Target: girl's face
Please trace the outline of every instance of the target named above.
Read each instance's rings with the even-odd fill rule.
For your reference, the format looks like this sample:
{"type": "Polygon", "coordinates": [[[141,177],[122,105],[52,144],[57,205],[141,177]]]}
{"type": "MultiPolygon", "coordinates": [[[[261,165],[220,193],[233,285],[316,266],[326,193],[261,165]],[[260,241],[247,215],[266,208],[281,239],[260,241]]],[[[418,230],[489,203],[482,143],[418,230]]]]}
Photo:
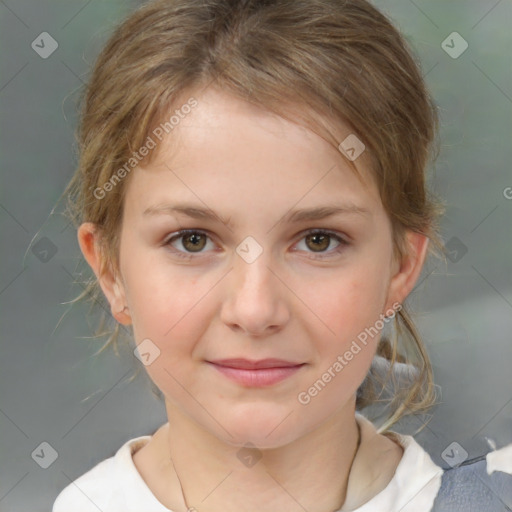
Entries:
{"type": "MultiPolygon", "coordinates": [[[[102,286],[114,309],[127,305],[136,341],[150,377],[165,395],[168,407],[177,409],[211,434],[231,444],[251,443],[264,449],[283,445],[310,432],[355,400],[355,392],[368,371],[379,337],[383,316],[406,297],[421,269],[426,241],[418,235],[410,240],[419,257],[401,265],[393,261],[392,230],[376,187],[369,177],[364,153],[354,162],[367,182],[363,186],[338,151],[312,132],[210,88],[205,94],[196,97],[198,103],[163,140],[160,155],[150,166],[132,170],[126,192],[120,247],[120,279],[112,286],[102,280],[102,286]],[[260,363],[266,369],[239,369],[243,365],[268,359],[281,360],[273,365],[287,369],[268,369],[273,363],[260,363]],[[226,363],[231,369],[213,363],[235,359],[226,363]]],[[[340,133],[340,142],[351,133],[340,133]]]]}

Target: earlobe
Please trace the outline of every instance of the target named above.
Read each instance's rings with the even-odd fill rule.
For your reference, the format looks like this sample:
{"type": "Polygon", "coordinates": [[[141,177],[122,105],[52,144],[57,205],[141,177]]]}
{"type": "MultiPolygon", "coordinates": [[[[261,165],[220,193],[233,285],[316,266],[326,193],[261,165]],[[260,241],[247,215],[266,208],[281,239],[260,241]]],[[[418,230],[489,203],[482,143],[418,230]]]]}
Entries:
{"type": "Polygon", "coordinates": [[[421,272],[426,258],[429,240],[425,235],[415,232],[409,231],[406,233],[405,248],[406,250],[398,269],[392,277],[390,282],[386,304],[387,309],[391,308],[394,303],[402,303],[413,289],[421,272]]]}
{"type": "Polygon", "coordinates": [[[113,301],[109,301],[111,305],[111,309],[113,317],[120,323],[124,325],[131,325],[131,318],[128,307],[126,304],[126,299],[124,289],[124,287],[120,287],[117,280],[114,280],[112,285],[114,293],[115,298],[113,301]]]}
{"type": "Polygon", "coordinates": [[[89,265],[95,274],[100,286],[110,305],[113,317],[120,323],[124,325],[131,325],[131,318],[127,310],[124,288],[118,277],[114,275],[109,265],[105,265],[104,256],[102,253],[99,239],[100,233],[99,228],[93,223],[87,222],[80,225],[77,234],[78,241],[81,251],[89,265]]]}

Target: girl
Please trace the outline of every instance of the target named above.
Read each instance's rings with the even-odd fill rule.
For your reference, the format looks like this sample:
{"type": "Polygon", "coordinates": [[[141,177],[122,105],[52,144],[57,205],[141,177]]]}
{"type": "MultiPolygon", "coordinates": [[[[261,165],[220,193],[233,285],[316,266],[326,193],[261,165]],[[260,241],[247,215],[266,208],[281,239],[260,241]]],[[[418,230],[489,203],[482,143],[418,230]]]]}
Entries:
{"type": "Polygon", "coordinates": [[[436,132],[437,114],[407,44],[387,19],[366,0],[159,0],[140,7],[116,29],[97,60],[86,92],[80,128],[80,166],[68,188],[70,213],[77,226],[80,248],[96,276],[85,293],[105,294],[117,324],[108,342],[116,343],[120,324],[132,328],[136,356],[164,397],[168,421],[152,435],[128,440],[119,450],[64,489],[54,504],[53,512],[182,511],[228,512],[431,511],[444,473],[414,439],[388,430],[405,414],[427,410],[436,402],[430,361],[403,302],[416,284],[429,250],[440,246],[437,229],[440,206],[425,190],[425,173],[436,132]],[[396,391],[387,410],[387,421],[378,429],[359,412],[376,401],[399,366],[410,369],[408,386],[396,391]],[[392,342],[381,334],[389,328],[392,342]]]}

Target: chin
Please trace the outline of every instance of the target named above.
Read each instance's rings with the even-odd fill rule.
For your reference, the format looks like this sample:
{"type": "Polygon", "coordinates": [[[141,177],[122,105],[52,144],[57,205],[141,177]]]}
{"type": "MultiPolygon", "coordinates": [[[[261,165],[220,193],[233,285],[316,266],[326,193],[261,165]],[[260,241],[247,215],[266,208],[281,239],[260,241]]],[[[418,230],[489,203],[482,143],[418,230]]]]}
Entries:
{"type": "Polygon", "coordinates": [[[271,449],[286,445],[302,435],[297,431],[298,425],[297,413],[292,407],[273,404],[245,404],[240,407],[230,407],[228,412],[222,416],[222,424],[231,435],[230,437],[224,430],[217,431],[225,442],[233,446],[245,446],[248,442],[261,449],[271,449]]]}

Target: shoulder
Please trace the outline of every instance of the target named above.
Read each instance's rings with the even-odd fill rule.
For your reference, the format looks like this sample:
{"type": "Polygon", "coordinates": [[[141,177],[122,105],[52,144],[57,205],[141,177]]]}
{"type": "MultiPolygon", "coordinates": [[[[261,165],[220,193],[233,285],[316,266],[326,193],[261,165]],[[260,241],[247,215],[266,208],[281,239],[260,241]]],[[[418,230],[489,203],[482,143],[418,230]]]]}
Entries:
{"type": "MultiPolygon", "coordinates": [[[[365,512],[387,510],[399,510],[403,512],[430,512],[433,502],[441,484],[442,469],[433,462],[429,455],[411,436],[390,432],[383,434],[378,434],[372,423],[362,415],[356,416],[362,428],[362,440],[366,440],[366,449],[362,443],[363,453],[358,467],[359,473],[354,475],[354,486],[350,490],[354,492],[347,508],[365,512]],[[386,468],[386,459],[393,455],[394,462],[386,468]],[[386,478],[382,479],[375,479],[382,472],[385,467],[386,478]],[[370,487],[365,482],[369,479],[379,483],[370,487]],[[395,444],[398,449],[391,450],[386,447],[395,444]],[[381,443],[383,439],[387,440],[385,444],[381,443]]],[[[351,483],[351,475],[349,475],[349,487],[351,483]]]]}
{"type": "Polygon", "coordinates": [[[114,456],[101,462],[84,474],[72,482],[65,488],[61,492],[57,497],[53,505],[52,512],[64,512],[70,509],[71,505],[76,512],[87,512],[91,511],[104,510],[110,498],[113,486],[115,486],[114,456]]]}
{"type": "Polygon", "coordinates": [[[150,436],[142,436],[129,440],[119,448],[115,455],[102,461],[84,474],[72,482],[60,492],[53,505],[52,512],[96,512],[100,510],[107,512],[115,512],[128,509],[124,501],[126,495],[122,488],[138,477],[132,458],[132,453],[149,441],[150,436]]]}
{"type": "Polygon", "coordinates": [[[443,468],[435,464],[429,454],[412,436],[387,431],[385,435],[402,446],[403,454],[392,479],[384,489],[361,509],[367,512],[375,510],[399,510],[403,512],[510,512],[512,508],[512,444],[501,449],[490,452],[487,455],[466,461],[458,466],[443,468]]]}

